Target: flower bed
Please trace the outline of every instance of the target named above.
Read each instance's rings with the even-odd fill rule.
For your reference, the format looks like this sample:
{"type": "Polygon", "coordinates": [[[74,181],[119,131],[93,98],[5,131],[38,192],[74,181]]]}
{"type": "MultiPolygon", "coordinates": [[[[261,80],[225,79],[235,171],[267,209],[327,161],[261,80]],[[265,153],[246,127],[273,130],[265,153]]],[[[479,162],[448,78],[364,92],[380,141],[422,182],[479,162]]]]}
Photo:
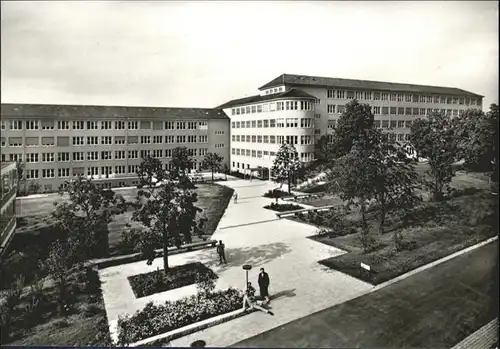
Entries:
{"type": "Polygon", "coordinates": [[[262,197],[273,198],[279,198],[292,196],[292,195],[285,191],[283,191],[279,189],[272,189],[274,190],[270,190],[262,195],[264,196],[262,197]]]}
{"type": "Polygon", "coordinates": [[[164,333],[202,321],[212,317],[228,313],[242,308],[243,293],[237,289],[229,288],[229,289],[208,294],[203,294],[195,295],[183,298],[174,302],[167,301],[162,305],[156,305],[151,302],[146,305],[144,309],[137,311],[134,315],[118,319],[118,340],[119,344],[128,344],[164,333]]]}
{"type": "Polygon", "coordinates": [[[280,204],[272,203],[269,205],[264,206],[264,208],[279,212],[291,211],[295,210],[304,209],[301,206],[293,204],[280,204]]]}
{"type": "Polygon", "coordinates": [[[190,285],[196,283],[198,278],[204,278],[217,279],[217,275],[213,271],[202,264],[202,263],[197,262],[178,266],[169,269],[166,276],[163,270],[157,270],[153,272],[131,276],[128,279],[134,293],[137,298],[148,296],[152,294],[166,291],[190,285]]]}

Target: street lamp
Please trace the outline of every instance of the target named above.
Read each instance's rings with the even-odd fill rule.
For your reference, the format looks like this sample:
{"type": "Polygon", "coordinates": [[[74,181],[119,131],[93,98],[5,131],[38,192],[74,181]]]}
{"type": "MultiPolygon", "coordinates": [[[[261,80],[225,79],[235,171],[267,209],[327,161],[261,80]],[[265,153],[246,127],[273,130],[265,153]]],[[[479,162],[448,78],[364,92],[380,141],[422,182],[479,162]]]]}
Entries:
{"type": "Polygon", "coordinates": [[[245,286],[247,289],[248,281],[248,274],[249,270],[253,269],[252,268],[252,265],[246,264],[247,265],[243,265],[242,269],[246,271],[246,282],[245,286]]]}

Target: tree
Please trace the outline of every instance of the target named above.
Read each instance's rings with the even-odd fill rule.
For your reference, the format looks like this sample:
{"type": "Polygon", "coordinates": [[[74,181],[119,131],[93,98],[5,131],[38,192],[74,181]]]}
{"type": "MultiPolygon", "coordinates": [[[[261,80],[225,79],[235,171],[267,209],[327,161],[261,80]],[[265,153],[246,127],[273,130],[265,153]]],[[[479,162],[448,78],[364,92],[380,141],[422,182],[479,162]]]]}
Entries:
{"type": "Polygon", "coordinates": [[[331,157],[337,158],[347,154],[352,148],[355,142],[365,135],[365,131],[373,128],[374,122],[374,117],[368,104],[360,104],[356,99],[347,104],[345,109],[338,121],[333,133],[332,142],[328,147],[331,157]]]}
{"type": "Polygon", "coordinates": [[[69,277],[71,268],[75,265],[75,251],[74,246],[67,242],[64,242],[57,240],[51,245],[47,259],[43,263],[43,267],[54,280],[58,293],[58,297],[57,297],[59,309],[61,313],[65,312],[67,303],[69,297],[68,290],[69,277]]]}
{"type": "Polygon", "coordinates": [[[426,173],[433,179],[430,181],[425,181],[427,187],[431,190],[434,200],[441,200],[444,195],[443,191],[448,188],[454,174],[452,164],[456,161],[458,148],[457,136],[452,122],[449,117],[436,113],[431,113],[424,119],[418,119],[412,124],[410,136],[410,143],[419,155],[429,160],[430,169],[426,173]]]}
{"type": "Polygon", "coordinates": [[[298,157],[298,153],[295,147],[291,144],[284,143],[280,148],[277,153],[274,161],[271,170],[275,177],[277,182],[281,183],[280,189],[286,180],[288,184],[288,192],[291,193],[291,187],[292,179],[299,171],[303,166],[301,162],[298,157]]]}
{"type": "MultiPolygon", "coordinates": [[[[134,213],[132,219],[143,224],[147,228],[140,241],[140,248],[142,253],[147,259],[149,266],[156,257],[154,247],[160,240],[163,247],[163,261],[165,274],[168,270],[168,248],[170,243],[180,246],[182,239],[186,242],[191,242],[191,237],[193,233],[201,235],[205,219],[196,220],[197,214],[203,210],[195,206],[198,195],[179,180],[173,180],[170,174],[162,168],[161,160],[150,157],[145,157],[140,165],[138,170],[139,184],[134,213]]],[[[186,175],[180,178],[189,181],[186,175]]]]}
{"type": "Polygon", "coordinates": [[[203,160],[202,165],[203,168],[212,170],[211,171],[212,179],[212,183],[214,180],[214,173],[216,172],[220,172],[222,165],[223,157],[216,153],[207,153],[203,160]]]}
{"type": "Polygon", "coordinates": [[[368,156],[367,151],[360,146],[354,145],[349,153],[335,160],[331,170],[327,175],[328,189],[339,195],[342,200],[346,202],[346,207],[354,206],[359,208],[361,216],[361,240],[363,249],[366,253],[372,245],[375,240],[370,234],[366,216],[367,209],[369,202],[373,199],[375,194],[372,184],[374,180],[373,175],[373,171],[367,171],[365,166],[368,156]]]}
{"type": "Polygon", "coordinates": [[[224,174],[225,176],[225,180],[227,180],[227,176],[230,172],[230,170],[227,164],[224,164],[223,169],[224,174]]]}
{"type": "MultiPolygon", "coordinates": [[[[87,179],[80,176],[75,180],[66,182],[66,191],[69,196],[69,202],[54,203],[56,207],[52,214],[56,221],[58,226],[67,232],[69,242],[75,246],[75,253],[83,259],[106,253],[108,249],[108,238],[107,225],[111,220],[113,215],[122,213],[125,209],[125,201],[122,196],[116,194],[111,190],[98,189],[92,179],[87,179]]],[[[61,186],[59,194],[62,196],[65,194],[61,186]]]]}
{"type": "Polygon", "coordinates": [[[467,168],[478,171],[494,171],[495,164],[499,161],[497,159],[498,149],[497,145],[498,135],[498,105],[492,104],[489,111],[485,114],[482,110],[474,109],[468,109],[462,116],[453,119],[453,124],[455,129],[458,142],[458,156],[464,160],[464,164],[467,168]]]}
{"type": "Polygon", "coordinates": [[[170,171],[170,174],[173,179],[178,179],[179,177],[187,175],[187,172],[192,168],[193,164],[189,150],[185,147],[175,147],[172,152],[172,158],[171,162],[172,168],[170,171]]]}
{"type": "MultiPolygon", "coordinates": [[[[380,130],[374,129],[367,132],[367,139],[370,139],[370,145],[366,147],[368,156],[362,165],[365,171],[372,173],[367,178],[373,181],[371,185],[373,189],[374,199],[377,204],[380,218],[379,223],[379,233],[383,235],[386,216],[389,210],[399,207],[405,211],[410,209],[420,201],[420,197],[416,193],[419,182],[419,176],[415,169],[413,160],[409,157],[409,153],[402,147],[391,140],[390,134],[381,132],[380,130]]],[[[396,234],[393,239],[396,241],[396,234]]]]}
{"type": "Polygon", "coordinates": [[[17,196],[21,196],[21,183],[25,184],[24,185],[24,189],[23,194],[25,194],[26,190],[26,166],[24,162],[17,160],[19,161],[16,161],[17,184],[17,196]]]}
{"type": "Polygon", "coordinates": [[[1,339],[2,339],[1,343],[4,344],[11,334],[11,327],[13,323],[15,313],[21,302],[21,298],[23,289],[25,284],[24,282],[24,278],[21,276],[14,281],[6,291],[2,291],[1,297],[2,301],[0,308],[1,339]]]}
{"type": "Polygon", "coordinates": [[[331,151],[330,146],[328,142],[328,138],[325,134],[319,138],[319,139],[315,144],[315,159],[321,163],[325,163],[329,161],[331,157],[331,151]]]}

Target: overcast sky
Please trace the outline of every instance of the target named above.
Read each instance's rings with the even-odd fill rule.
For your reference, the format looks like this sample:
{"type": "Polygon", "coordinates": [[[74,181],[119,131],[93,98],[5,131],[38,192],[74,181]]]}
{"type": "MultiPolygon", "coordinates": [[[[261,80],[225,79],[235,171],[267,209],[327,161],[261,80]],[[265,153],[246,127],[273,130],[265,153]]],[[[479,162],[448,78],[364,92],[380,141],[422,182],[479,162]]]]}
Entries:
{"type": "Polygon", "coordinates": [[[281,1],[277,2],[205,1],[78,2],[74,1],[34,2],[9,1],[1,3],[1,98],[3,103],[85,104],[185,107],[214,107],[231,99],[256,94],[259,87],[283,73],[385,81],[456,87],[486,96],[484,106],[498,102],[498,5],[497,1],[431,2],[425,1],[377,2],[281,1]]]}

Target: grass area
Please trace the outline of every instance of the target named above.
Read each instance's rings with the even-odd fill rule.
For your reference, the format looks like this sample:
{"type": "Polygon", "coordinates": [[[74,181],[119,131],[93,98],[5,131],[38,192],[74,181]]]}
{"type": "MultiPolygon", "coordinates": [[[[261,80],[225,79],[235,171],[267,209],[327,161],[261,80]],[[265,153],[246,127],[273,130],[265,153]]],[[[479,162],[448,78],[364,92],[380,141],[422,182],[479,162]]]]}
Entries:
{"type": "Polygon", "coordinates": [[[24,290],[21,303],[14,315],[14,324],[11,337],[7,340],[7,336],[1,335],[2,343],[11,346],[104,346],[109,345],[110,339],[107,319],[98,276],[96,270],[90,270],[86,281],[82,281],[79,276],[80,272],[75,272],[71,275],[69,287],[72,291],[72,305],[68,314],[60,315],[56,310],[55,298],[56,290],[51,280],[45,280],[43,289],[44,301],[40,314],[36,316],[30,315],[26,309],[30,301],[27,295],[27,289],[24,290]]]}
{"type": "MultiPolygon", "coordinates": [[[[359,232],[343,236],[327,235],[311,237],[317,241],[343,249],[350,252],[341,256],[320,261],[321,264],[340,271],[373,284],[378,284],[394,278],[416,268],[446,256],[491,237],[496,236],[497,232],[494,228],[495,200],[488,191],[480,191],[474,194],[455,197],[443,202],[430,202],[425,204],[418,210],[414,220],[409,226],[404,226],[398,217],[391,216],[389,220],[390,225],[383,235],[373,233],[376,243],[374,251],[363,253],[359,232]],[[412,247],[399,251],[395,248],[394,237],[395,233],[399,234],[407,245],[411,243],[412,247]],[[359,267],[361,262],[370,265],[375,272],[369,274],[359,267]]],[[[376,222],[372,219],[370,223],[372,233],[376,228],[376,222]]]]}
{"type": "Polygon", "coordinates": [[[217,279],[217,275],[209,268],[198,262],[176,266],[169,269],[166,275],[163,270],[158,270],[151,272],[128,277],[129,282],[136,297],[139,298],[166,291],[194,284],[199,280],[207,278],[212,279],[217,279]]]}
{"type": "MultiPolygon", "coordinates": [[[[197,242],[201,239],[208,239],[214,232],[233,194],[234,190],[230,188],[215,184],[210,183],[206,184],[197,184],[196,191],[198,195],[198,199],[197,206],[203,210],[200,216],[208,219],[204,227],[204,235],[200,237],[193,237],[193,242],[197,242]]],[[[52,201],[61,200],[60,196],[54,195],[54,200],[49,200],[45,198],[27,200],[17,204],[25,213],[29,213],[34,215],[25,215],[18,218],[19,227],[16,232],[27,232],[22,238],[22,243],[12,243],[23,251],[23,246],[29,238],[29,234],[34,234],[43,233],[48,241],[53,239],[50,233],[51,229],[44,228],[52,221],[51,214],[54,208],[52,201]]],[[[108,224],[110,252],[112,256],[131,253],[129,250],[120,248],[122,237],[122,232],[130,228],[142,228],[141,224],[132,221],[133,210],[129,209],[128,211],[122,214],[114,216],[113,220],[108,224]]],[[[116,193],[121,195],[128,201],[133,201],[137,192],[137,189],[132,188],[124,190],[117,190],[116,193]]],[[[34,238],[38,241],[41,238],[34,238]]]]}
{"type": "Polygon", "coordinates": [[[498,241],[487,245],[376,291],[302,318],[233,345],[233,347],[265,347],[326,348],[330,347],[357,348],[363,347],[398,348],[450,348],[496,317],[498,317],[498,241]]]}

